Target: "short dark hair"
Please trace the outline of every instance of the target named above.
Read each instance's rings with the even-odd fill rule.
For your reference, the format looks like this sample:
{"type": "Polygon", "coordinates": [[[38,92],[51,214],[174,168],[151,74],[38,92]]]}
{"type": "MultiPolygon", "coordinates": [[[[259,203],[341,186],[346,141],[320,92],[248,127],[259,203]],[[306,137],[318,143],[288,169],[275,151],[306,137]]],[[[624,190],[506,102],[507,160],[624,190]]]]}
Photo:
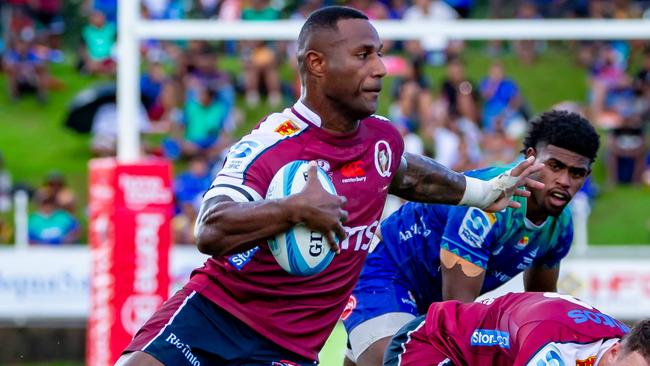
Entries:
{"type": "Polygon", "coordinates": [[[359,11],[350,7],[342,6],[327,6],[315,11],[309,15],[302,27],[298,37],[298,46],[300,50],[303,46],[304,47],[309,35],[316,31],[329,30],[338,30],[337,24],[340,20],[349,19],[369,19],[366,15],[359,11]]]}
{"type": "Polygon", "coordinates": [[[625,335],[621,344],[624,352],[629,353],[637,351],[643,356],[646,361],[650,362],[650,318],[646,318],[635,325],[627,335],[625,335]]]}
{"type": "Polygon", "coordinates": [[[589,158],[592,163],[595,159],[599,148],[599,136],[593,126],[588,120],[576,113],[560,110],[554,110],[543,113],[535,118],[530,123],[528,133],[523,141],[524,146],[523,153],[529,148],[536,148],[540,144],[552,145],[563,148],[589,158]]]}

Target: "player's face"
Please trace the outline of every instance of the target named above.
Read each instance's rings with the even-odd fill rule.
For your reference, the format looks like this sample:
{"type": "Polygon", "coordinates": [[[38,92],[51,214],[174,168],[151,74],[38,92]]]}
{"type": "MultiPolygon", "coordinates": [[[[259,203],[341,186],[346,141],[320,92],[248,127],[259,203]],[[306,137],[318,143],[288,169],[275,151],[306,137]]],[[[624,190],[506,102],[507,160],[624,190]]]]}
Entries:
{"type": "Polygon", "coordinates": [[[381,51],[382,45],[376,30],[367,20],[359,19],[346,19],[338,22],[337,39],[333,41],[328,49],[325,62],[326,66],[326,72],[323,84],[325,96],[347,112],[351,118],[362,119],[376,112],[381,87],[381,80],[386,73],[385,67],[381,59],[381,51]]]}
{"type": "Polygon", "coordinates": [[[531,177],[545,184],[544,189],[538,190],[533,190],[529,201],[529,208],[542,210],[545,214],[553,216],[559,215],[580,188],[591,171],[590,168],[591,164],[590,159],[586,157],[566,149],[551,145],[538,146],[536,149],[529,149],[526,153],[527,157],[535,154],[537,163],[543,163],[544,166],[540,172],[531,177]]]}

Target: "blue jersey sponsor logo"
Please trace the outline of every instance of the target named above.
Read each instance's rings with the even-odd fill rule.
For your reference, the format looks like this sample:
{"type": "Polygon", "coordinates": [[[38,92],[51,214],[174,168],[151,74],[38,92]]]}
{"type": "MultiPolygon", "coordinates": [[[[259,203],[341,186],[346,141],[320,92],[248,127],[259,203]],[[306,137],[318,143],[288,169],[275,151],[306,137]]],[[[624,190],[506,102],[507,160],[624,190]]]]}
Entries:
{"type": "Polygon", "coordinates": [[[242,140],[233,147],[229,154],[233,158],[244,158],[250,156],[254,150],[261,146],[261,144],[255,141],[249,140],[242,140]]]}
{"type": "Polygon", "coordinates": [[[465,242],[471,246],[477,248],[481,248],[482,244],[496,220],[495,215],[486,213],[476,208],[470,208],[465,215],[458,232],[459,237],[465,242]]]}
{"type": "Polygon", "coordinates": [[[245,252],[236,254],[228,257],[228,261],[236,268],[240,270],[246,265],[259,249],[259,247],[255,247],[245,252]]]}
{"type": "Polygon", "coordinates": [[[548,350],[545,354],[541,355],[541,359],[536,361],[535,366],[564,366],[566,365],[559,354],[554,350],[548,350]]]}
{"type": "Polygon", "coordinates": [[[572,310],[567,313],[567,316],[573,320],[576,324],[580,324],[586,322],[590,322],[599,325],[607,326],[611,328],[615,328],[617,327],[622,331],[626,333],[629,332],[629,328],[623,324],[619,322],[610,316],[597,311],[594,311],[577,309],[576,310],[572,310]]]}
{"type": "Polygon", "coordinates": [[[501,348],[508,349],[510,348],[509,333],[504,331],[488,329],[475,329],[471,337],[471,346],[497,346],[501,348]]]}

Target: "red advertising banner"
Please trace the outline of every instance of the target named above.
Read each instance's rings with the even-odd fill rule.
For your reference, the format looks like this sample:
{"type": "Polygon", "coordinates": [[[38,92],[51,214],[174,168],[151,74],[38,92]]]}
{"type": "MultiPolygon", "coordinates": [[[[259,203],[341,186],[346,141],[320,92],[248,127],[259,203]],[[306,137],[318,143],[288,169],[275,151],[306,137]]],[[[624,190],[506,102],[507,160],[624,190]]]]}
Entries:
{"type": "Polygon", "coordinates": [[[140,326],[153,314],[168,297],[169,281],[169,254],[171,239],[170,221],[173,210],[173,193],[171,185],[171,164],[163,160],[148,160],[130,164],[122,164],[113,159],[94,159],[89,164],[89,217],[89,239],[91,251],[91,289],[90,312],[88,320],[86,365],[95,366],[113,365],[140,326]]]}

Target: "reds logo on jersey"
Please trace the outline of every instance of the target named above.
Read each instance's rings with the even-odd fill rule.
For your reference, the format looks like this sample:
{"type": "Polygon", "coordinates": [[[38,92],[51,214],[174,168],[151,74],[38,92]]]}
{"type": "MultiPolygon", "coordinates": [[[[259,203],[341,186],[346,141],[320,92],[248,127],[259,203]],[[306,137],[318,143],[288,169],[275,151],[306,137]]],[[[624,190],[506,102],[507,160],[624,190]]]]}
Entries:
{"type": "Polygon", "coordinates": [[[379,140],[375,145],[374,158],[375,156],[375,166],[377,171],[381,177],[389,177],[391,174],[390,170],[392,162],[392,151],[388,142],[384,140],[379,140]]]}
{"type": "Polygon", "coordinates": [[[576,360],[576,366],[594,366],[596,358],[596,356],[591,356],[586,359],[580,360],[576,360]]]}
{"type": "Polygon", "coordinates": [[[273,131],[283,136],[288,136],[293,134],[300,130],[300,128],[294,123],[290,120],[287,120],[280,125],[273,131]]]}

